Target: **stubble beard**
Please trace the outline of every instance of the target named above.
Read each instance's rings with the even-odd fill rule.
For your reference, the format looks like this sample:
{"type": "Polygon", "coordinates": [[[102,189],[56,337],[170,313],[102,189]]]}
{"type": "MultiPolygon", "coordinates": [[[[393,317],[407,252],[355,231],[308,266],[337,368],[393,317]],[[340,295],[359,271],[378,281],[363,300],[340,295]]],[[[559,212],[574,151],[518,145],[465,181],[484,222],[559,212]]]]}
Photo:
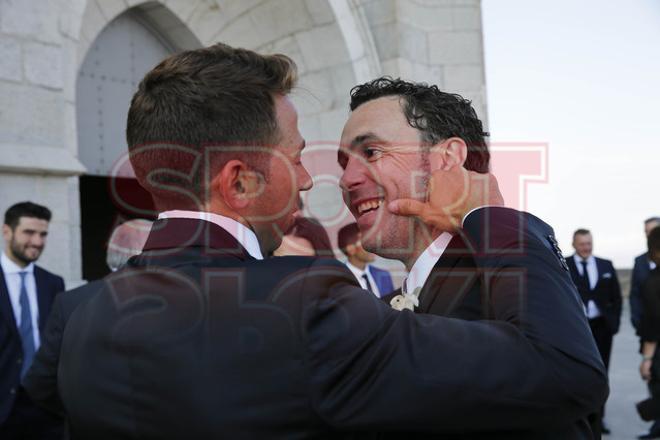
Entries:
{"type": "Polygon", "coordinates": [[[10,243],[10,249],[14,257],[26,265],[28,265],[33,262],[37,260],[41,254],[40,250],[35,258],[31,258],[27,256],[22,248],[18,244],[12,236],[10,243]]]}

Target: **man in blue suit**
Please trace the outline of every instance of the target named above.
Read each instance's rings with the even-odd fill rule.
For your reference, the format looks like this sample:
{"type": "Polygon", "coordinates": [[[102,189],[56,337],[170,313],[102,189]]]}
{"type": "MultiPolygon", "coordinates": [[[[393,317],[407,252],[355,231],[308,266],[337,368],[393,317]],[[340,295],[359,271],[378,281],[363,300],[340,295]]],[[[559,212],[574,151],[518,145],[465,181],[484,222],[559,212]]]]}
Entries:
{"type": "MultiPolygon", "coordinates": [[[[622,305],[622,299],[620,287],[616,272],[611,261],[593,256],[593,242],[591,232],[585,229],[577,229],[573,236],[573,246],[575,250],[575,254],[567,259],[572,278],[579,291],[593,336],[606,369],[609,365],[613,336],[618,332],[622,305]]],[[[607,427],[603,425],[602,433],[608,433],[607,427]]]]}
{"type": "Polygon", "coordinates": [[[376,267],[371,264],[375,259],[375,255],[365,250],[361,242],[360,232],[357,223],[351,223],[341,228],[338,232],[338,245],[347,258],[346,265],[356,277],[362,288],[371,292],[378,297],[382,298],[394,290],[392,280],[388,271],[376,267]]]}
{"type": "MultiPolygon", "coordinates": [[[[647,251],[635,258],[631,281],[629,300],[630,301],[631,321],[634,328],[639,333],[639,325],[641,321],[642,310],[641,303],[641,289],[644,282],[655,265],[650,259],[647,251]]],[[[644,221],[644,227],[647,238],[651,230],[660,225],[660,217],[651,217],[644,221]]],[[[660,426],[658,430],[660,431],[660,426]]]]}
{"type": "Polygon", "coordinates": [[[21,381],[25,375],[40,344],[41,335],[56,294],[64,290],[64,280],[34,264],[45,247],[51,213],[48,208],[29,202],[22,202],[12,206],[6,211],[3,227],[4,250],[0,258],[0,350],[0,437],[8,439],[20,438],[49,439],[61,438],[63,426],[61,420],[45,412],[34,405],[21,386],[21,381]]]}

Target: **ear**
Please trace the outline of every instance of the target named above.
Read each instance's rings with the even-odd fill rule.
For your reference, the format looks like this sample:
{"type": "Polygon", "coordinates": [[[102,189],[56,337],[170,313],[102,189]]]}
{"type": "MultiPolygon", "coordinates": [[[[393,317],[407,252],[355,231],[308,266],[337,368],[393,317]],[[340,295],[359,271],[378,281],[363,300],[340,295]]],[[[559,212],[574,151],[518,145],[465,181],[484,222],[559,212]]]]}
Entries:
{"type": "Polygon", "coordinates": [[[467,157],[467,145],[464,140],[458,137],[453,137],[433,146],[430,152],[429,159],[431,171],[439,170],[447,170],[451,169],[455,166],[463,166],[467,157]]]}
{"type": "Polygon", "coordinates": [[[354,255],[356,251],[356,246],[353,244],[348,244],[346,247],[346,253],[349,257],[354,255]]]}
{"type": "Polygon", "coordinates": [[[8,224],[3,224],[2,229],[3,240],[7,243],[11,240],[12,235],[12,231],[8,224]]]}
{"type": "Polygon", "coordinates": [[[250,170],[244,162],[239,160],[230,160],[214,178],[211,183],[211,191],[221,196],[225,204],[234,210],[242,210],[248,207],[252,200],[259,196],[264,188],[264,179],[260,174],[250,170]]]}

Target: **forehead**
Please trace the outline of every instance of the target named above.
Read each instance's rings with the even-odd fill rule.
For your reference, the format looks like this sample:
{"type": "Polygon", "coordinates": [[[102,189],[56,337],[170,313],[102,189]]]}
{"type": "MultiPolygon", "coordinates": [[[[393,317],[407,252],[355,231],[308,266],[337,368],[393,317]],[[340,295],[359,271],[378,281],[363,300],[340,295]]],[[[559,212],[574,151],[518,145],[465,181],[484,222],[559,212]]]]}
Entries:
{"type": "Polygon", "coordinates": [[[48,226],[48,221],[43,219],[39,219],[34,217],[27,217],[24,216],[20,217],[17,225],[17,229],[22,229],[22,230],[26,229],[35,230],[47,230],[48,226]]]}
{"type": "Polygon", "coordinates": [[[294,105],[287,96],[279,95],[275,97],[275,106],[276,118],[279,130],[283,140],[290,141],[297,141],[302,139],[302,138],[298,130],[298,115],[294,105]]]}
{"type": "Polygon", "coordinates": [[[402,98],[398,96],[386,96],[363,103],[352,112],[344,128],[342,135],[342,142],[350,142],[356,137],[363,135],[368,132],[372,133],[383,139],[402,142],[415,142],[418,138],[418,131],[409,124],[403,112],[402,105],[402,98]]]}
{"type": "Polygon", "coordinates": [[[592,240],[592,237],[590,233],[586,234],[577,234],[575,237],[575,241],[578,242],[587,242],[592,240]]]}

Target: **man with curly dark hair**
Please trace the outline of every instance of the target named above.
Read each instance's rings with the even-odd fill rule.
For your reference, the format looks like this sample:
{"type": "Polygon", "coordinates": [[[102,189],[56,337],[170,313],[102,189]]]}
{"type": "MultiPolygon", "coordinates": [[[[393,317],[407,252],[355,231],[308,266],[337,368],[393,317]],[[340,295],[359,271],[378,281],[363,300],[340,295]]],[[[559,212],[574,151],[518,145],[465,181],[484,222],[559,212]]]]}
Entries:
{"type": "MultiPolygon", "coordinates": [[[[384,298],[392,307],[465,320],[487,320],[488,325],[520,325],[517,316],[540,316],[551,325],[535,334],[560,365],[556,370],[557,379],[564,384],[571,383],[575,365],[564,356],[602,372],[603,367],[590,334],[579,299],[551,227],[532,215],[502,207],[483,207],[479,209],[485,240],[477,239],[465,229],[454,234],[428,227],[429,220],[462,201],[442,197],[443,192],[451,192],[438,184],[440,174],[464,169],[483,174],[485,184],[491,158],[485,139],[488,135],[469,100],[459,95],[440,91],[437,86],[382,77],[352,88],[350,108],[352,112],[343,130],[338,162],[344,171],[340,182],[346,203],[355,217],[360,229],[364,248],[381,256],[400,260],[410,272],[402,288],[384,298]],[[539,298],[555,299],[541,308],[539,298]],[[538,271],[542,265],[547,265],[551,270],[538,271]]],[[[534,439],[543,438],[584,439],[599,438],[597,421],[584,418],[566,422],[554,421],[517,430],[497,431],[476,428],[469,434],[450,432],[449,438],[481,438],[534,439]]],[[[489,351],[489,340],[474,340],[466,343],[470,351],[489,351]]],[[[475,386],[488,381],[488,375],[499,369],[485,364],[483,376],[471,378],[475,386]]],[[[506,413],[494,407],[491,416],[514,421],[520,414],[506,413]]],[[[465,419],[477,421],[483,414],[464,414],[465,419]]],[[[467,192],[482,191],[481,184],[468,187],[467,192]]],[[[521,381],[520,391],[527,387],[521,381]]]]}

